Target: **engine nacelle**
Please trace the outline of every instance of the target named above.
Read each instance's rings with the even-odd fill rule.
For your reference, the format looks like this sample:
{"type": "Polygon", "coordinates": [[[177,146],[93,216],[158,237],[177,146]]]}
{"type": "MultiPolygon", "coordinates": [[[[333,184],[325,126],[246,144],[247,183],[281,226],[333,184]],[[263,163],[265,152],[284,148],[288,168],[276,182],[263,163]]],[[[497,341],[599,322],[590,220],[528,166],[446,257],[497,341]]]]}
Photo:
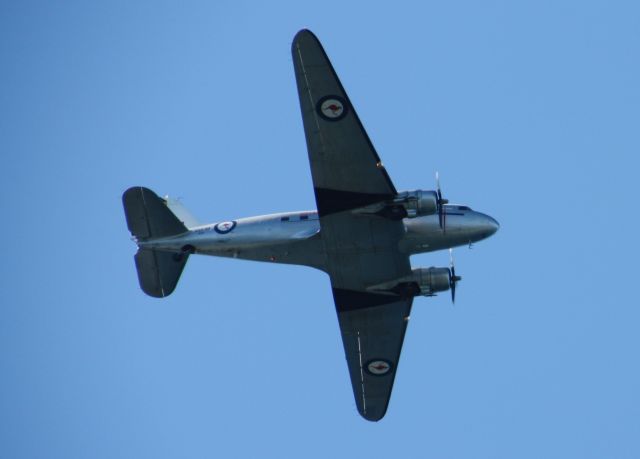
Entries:
{"type": "Polygon", "coordinates": [[[420,291],[419,295],[431,296],[438,292],[449,290],[451,285],[451,272],[449,268],[440,268],[432,267],[430,268],[418,268],[412,270],[412,276],[413,280],[417,285],[420,291]]]}
{"type": "MultiPolygon", "coordinates": [[[[368,287],[368,291],[399,295],[405,297],[412,297],[420,295],[429,296],[433,296],[438,292],[450,290],[452,283],[452,271],[448,268],[441,268],[431,267],[429,268],[417,268],[413,269],[411,274],[401,278],[368,287]]],[[[459,281],[459,278],[454,279],[459,281]]]]}
{"type": "Polygon", "coordinates": [[[438,197],[436,191],[430,191],[416,190],[414,191],[400,193],[394,201],[402,206],[406,210],[407,218],[413,218],[421,216],[432,215],[438,212],[438,197]]]}
{"type": "Polygon", "coordinates": [[[414,190],[416,191],[404,192],[399,193],[393,200],[376,203],[355,209],[351,212],[361,214],[376,215],[394,220],[400,220],[404,218],[412,218],[436,214],[439,206],[438,194],[434,191],[414,190]]]}

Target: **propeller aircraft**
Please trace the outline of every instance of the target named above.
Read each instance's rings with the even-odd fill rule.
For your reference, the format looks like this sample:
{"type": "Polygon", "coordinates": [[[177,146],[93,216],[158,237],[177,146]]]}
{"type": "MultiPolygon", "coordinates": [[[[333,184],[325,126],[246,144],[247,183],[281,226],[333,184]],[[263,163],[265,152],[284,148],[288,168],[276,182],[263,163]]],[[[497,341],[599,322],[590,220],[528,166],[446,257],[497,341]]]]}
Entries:
{"type": "Polygon", "coordinates": [[[194,254],[309,266],[325,272],[329,276],[357,409],[366,420],[379,421],[386,413],[414,297],[450,291],[454,302],[457,282],[461,279],[455,272],[452,254],[449,267],[411,268],[410,255],[449,249],[483,240],[496,232],[500,226],[492,217],[462,205],[449,204],[442,194],[438,177],[435,191],[418,190],[398,192],[381,161],[320,42],[312,32],[302,29],[293,40],[292,53],[317,209],[273,214],[205,224],[198,223],[177,201],[160,197],[148,188],[137,186],[124,191],[123,202],[128,227],[138,247],[135,260],[140,287],[149,296],[161,298],[173,293],[189,256],[194,254]]]}

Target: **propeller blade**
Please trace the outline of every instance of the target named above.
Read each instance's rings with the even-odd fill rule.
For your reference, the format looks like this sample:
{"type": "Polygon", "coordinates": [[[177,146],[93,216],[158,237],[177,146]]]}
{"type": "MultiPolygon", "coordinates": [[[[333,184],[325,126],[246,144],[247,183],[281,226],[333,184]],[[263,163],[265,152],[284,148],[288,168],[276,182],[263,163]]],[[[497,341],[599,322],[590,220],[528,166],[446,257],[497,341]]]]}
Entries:
{"type": "Polygon", "coordinates": [[[437,202],[439,221],[439,225],[443,232],[446,232],[446,213],[444,209],[444,205],[449,202],[441,196],[442,194],[440,184],[439,172],[436,170],[436,186],[437,202]]]}
{"type": "Polygon", "coordinates": [[[457,282],[461,280],[462,278],[456,275],[455,270],[453,254],[452,248],[449,249],[450,257],[449,280],[450,287],[452,298],[452,303],[455,304],[455,295],[457,282]]]}
{"type": "Polygon", "coordinates": [[[454,281],[451,285],[451,290],[452,304],[455,304],[455,298],[456,286],[456,282],[454,281]]]}

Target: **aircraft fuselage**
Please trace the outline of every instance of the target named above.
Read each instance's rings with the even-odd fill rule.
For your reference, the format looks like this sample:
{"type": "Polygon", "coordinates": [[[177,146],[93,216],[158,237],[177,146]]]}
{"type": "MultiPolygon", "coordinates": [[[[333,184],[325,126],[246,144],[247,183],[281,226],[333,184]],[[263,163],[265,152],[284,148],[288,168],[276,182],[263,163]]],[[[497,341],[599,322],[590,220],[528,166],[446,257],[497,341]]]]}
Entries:
{"type": "MultiPolygon", "coordinates": [[[[320,222],[316,211],[298,211],[244,218],[190,228],[188,232],[170,237],[148,241],[138,241],[139,246],[178,253],[184,252],[265,262],[304,265],[324,270],[326,264],[323,244],[320,235],[320,222]]],[[[398,250],[409,255],[434,251],[470,244],[489,237],[497,231],[499,225],[492,217],[472,210],[465,206],[447,205],[445,231],[440,227],[438,214],[403,219],[405,232],[399,243],[398,250]]],[[[354,249],[358,248],[355,240],[354,249]]]]}

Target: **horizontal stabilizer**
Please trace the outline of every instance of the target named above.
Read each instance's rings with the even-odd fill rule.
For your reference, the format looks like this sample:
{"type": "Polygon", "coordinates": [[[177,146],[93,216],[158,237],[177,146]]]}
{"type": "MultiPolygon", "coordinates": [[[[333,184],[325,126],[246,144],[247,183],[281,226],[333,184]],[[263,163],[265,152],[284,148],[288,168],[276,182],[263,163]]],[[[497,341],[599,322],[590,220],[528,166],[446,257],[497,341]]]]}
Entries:
{"type": "Polygon", "coordinates": [[[151,249],[139,249],[135,256],[135,260],[140,286],[143,291],[150,296],[159,298],[166,297],[174,291],[188,258],[188,253],[176,253],[159,251],[151,249]]]}
{"type": "Polygon", "coordinates": [[[176,235],[187,231],[186,227],[167,206],[164,200],[157,196],[154,192],[147,188],[141,187],[132,187],[125,191],[123,195],[123,203],[128,227],[130,231],[136,238],[142,239],[166,237],[176,235]]]}
{"type": "MultiPolygon", "coordinates": [[[[166,205],[166,201],[157,196],[153,191],[143,187],[132,187],[125,191],[122,198],[128,227],[130,231],[139,243],[154,238],[171,237],[188,231],[186,227],[166,205]]],[[[179,253],[155,250],[150,248],[140,248],[135,256],[135,262],[141,289],[150,296],[161,298],[170,295],[175,288],[189,256],[189,253],[179,253]]]]}

